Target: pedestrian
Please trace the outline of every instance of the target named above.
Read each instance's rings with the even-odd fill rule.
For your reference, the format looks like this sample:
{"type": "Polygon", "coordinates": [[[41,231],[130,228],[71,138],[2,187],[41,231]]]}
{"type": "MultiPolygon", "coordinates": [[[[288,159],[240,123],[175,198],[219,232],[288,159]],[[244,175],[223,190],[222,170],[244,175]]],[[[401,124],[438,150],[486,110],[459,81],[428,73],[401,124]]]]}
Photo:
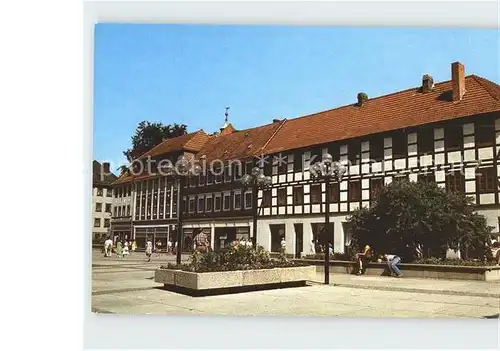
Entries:
{"type": "Polygon", "coordinates": [[[494,241],[491,247],[491,252],[492,256],[496,263],[496,266],[500,266],[500,242],[496,241],[494,241]]]}
{"type": "Polygon", "coordinates": [[[172,251],[172,243],[170,239],[168,239],[167,244],[167,253],[171,253],[172,251]]]}
{"type": "Polygon", "coordinates": [[[200,231],[194,238],[194,249],[199,252],[204,253],[208,252],[208,239],[206,234],[202,231],[200,231]]]}
{"type": "Polygon", "coordinates": [[[158,240],[157,244],[156,242],[156,256],[159,257],[160,257],[161,248],[162,246],[161,240],[158,240]]]}
{"type": "Polygon", "coordinates": [[[111,255],[111,250],[113,243],[113,242],[109,236],[105,241],[104,243],[105,253],[105,257],[110,257],[111,255]]]}
{"type": "Polygon", "coordinates": [[[283,251],[284,253],[286,246],[285,236],[284,238],[283,236],[280,244],[281,246],[281,251],[283,251]]]}
{"type": "Polygon", "coordinates": [[[117,258],[123,258],[123,248],[122,243],[119,239],[119,241],[117,241],[116,248],[116,252],[117,258]]]}
{"type": "Polygon", "coordinates": [[[153,244],[151,240],[149,239],[147,239],[145,252],[147,257],[148,257],[148,262],[152,261],[151,260],[152,253],[153,249],[153,244]]]}
{"type": "Polygon", "coordinates": [[[137,245],[136,240],[133,240],[131,247],[131,250],[134,254],[137,248],[137,245]]]}
{"type": "Polygon", "coordinates": [[[123,256],[126,257],[130,254],[129,249],[129,245],[128,241],[125,241],[123,251],[123,256]]]}
{"type": "Polygon", "coordinates": [[[389,269],[391,276],[398,277],[398,278],[403,276],[400,270],[397,265],[401,260],[402,259],[398,256],[393,254],[385,254],[384,257],[386,260],[388,264],[389,269]]]}
{"type": "Polygon", "coordinates": [[[333,247],[331,243],[328,243],[328,252],[331,257],[333,254],[333,247]]]}
{"type": "Polygon", "coordinates": [[[315,247],[316,245],[313,239],[310,243],[310,253],[311,255],[315,255],[316,253],[316,249],[315,247]]]}
{"type": "Polygon", "coordinates": [[[366,273],[366,268],[372,256],[372,250],[370,246],[369,245],[365,245],[363,252],[357,254],[358,268],[358,270],[357,275],[361,275],[366,273]]]}

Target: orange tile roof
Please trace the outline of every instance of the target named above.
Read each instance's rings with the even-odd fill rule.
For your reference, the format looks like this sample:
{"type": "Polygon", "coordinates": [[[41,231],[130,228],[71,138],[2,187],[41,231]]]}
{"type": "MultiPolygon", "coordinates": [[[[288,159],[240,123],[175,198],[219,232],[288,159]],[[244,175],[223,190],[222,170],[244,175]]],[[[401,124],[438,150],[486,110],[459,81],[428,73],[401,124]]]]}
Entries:
{"type": "Polygon", "coordinates": [[[279,129],[283,124],[285,120],[281,120],[269,124],[253,128],[233,132],[229,134],[222,133],[217,135],[211,136],[209,140],[199,152],[196,156],[198,159],[204,157],[207,162],[218,159],[223,161],[236,160],[244,160],[261,154],[263,148],[279,129]]]}
{"type": "Polygon", "coordinates": [[[369,99],[360,106],[352,104],[306,116],[287,120],[276,135],[265,148],[264,152],[268,154],[357,137],[436,122],[484,113],[500,111],[500,86],[486,79],[474,75],[470,75],[465,78],[466,93],[461,101],[452,101],[451,95],[452,81],[447,81],[436,84],[432,92],[424,93],[420,92],[420,87],[413,88],[383,96],[369,99]]]}
{"type": "Polygon", "coordinates": [[[202,129],[198,131],[173,138],[168,139],[159,144],[139,157],[140,160],[149,156],[153,157],[163,155],[168,153],[186,150],[187,151],[198,152],[203,146],[209,137],[202,129]]]}

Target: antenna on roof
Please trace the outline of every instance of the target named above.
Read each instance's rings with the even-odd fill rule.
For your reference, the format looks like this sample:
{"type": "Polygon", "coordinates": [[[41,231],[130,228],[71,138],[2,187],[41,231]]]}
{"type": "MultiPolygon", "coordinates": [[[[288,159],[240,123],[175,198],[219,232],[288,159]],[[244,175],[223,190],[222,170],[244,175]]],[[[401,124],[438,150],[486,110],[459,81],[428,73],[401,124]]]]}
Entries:
{"type": "Polygon", "coordinates": [[[228,118],[229,114],[228,111],[230,108],[231,107],[226,107],[225,110],[226,110],[225,113],[225,122],[228,122],[228,118]]]}

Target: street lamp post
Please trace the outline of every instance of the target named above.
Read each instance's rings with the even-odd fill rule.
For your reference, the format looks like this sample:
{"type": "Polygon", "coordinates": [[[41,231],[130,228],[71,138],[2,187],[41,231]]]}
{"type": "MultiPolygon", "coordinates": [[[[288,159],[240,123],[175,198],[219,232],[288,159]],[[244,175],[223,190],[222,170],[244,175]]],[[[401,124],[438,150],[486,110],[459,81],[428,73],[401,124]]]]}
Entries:
{"type": "Polygon", "coordinates": [[[245,188],[252,187],[252,201],[253,223],[252,244],[255,249],[257,246],[257,224],[258,208],[257,191],[271,185],[272,181],[271,176],[265,176],[262,171],[259,167],[253,167],[251,173],[252,174],[246,174],[240,179],[245,188]]]}
{"type": "Polygon", "coordinates": [[[177,265],[181,265],[182,243],[183,226],[182,199],[182,190],[186,181],[189,176],[198,176],[202,172],[202,168],[200,165],[192,163],[183,155],[181,155],[176,162],[175,166],[169,163],[163,167],[163,170],[167,175],[172,177],[177,183],[177,237],[176,260],[177,265]]]}
{"type": "Polygon", "coordinates": [[[313,179],[323,179],[325,182],[325,216],[324,239],[325,252],[324,267],[324,283],[329,285],[329,244],[328,239],[330,238],[329,234],[330,220],[330,200],[329,196],[330,192],[330,184],[331,180],[335,180],[341,182],[344,175],[347,170],[345,166],[338,162],[333,162],[333,157],[329,154],[325,154],[322,161],[317,162],[310,167],[310,172],[313,179]]]}

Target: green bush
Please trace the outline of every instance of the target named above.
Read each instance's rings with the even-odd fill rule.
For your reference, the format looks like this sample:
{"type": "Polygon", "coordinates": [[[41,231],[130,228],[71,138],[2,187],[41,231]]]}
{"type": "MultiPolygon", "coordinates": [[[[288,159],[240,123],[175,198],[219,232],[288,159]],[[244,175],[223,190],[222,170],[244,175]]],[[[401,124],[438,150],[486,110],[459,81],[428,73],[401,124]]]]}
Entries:
{"type": "Polygon", "coordinates": [[[294,261],[290,261],[284,257],[280,256],[277,260],[271,259],[268,252],[264,250],[261,245],[256,248],[240,245],[221,252],[211,252],[201,253],[196,251],[191,255],[189,263],[178,266],[173,264],[162,265],[160,268],[167,269],[177,269],[199,273],[206,272],[233,271],[237,270],[266,269],[284,267],[304,266],[305,265],[294,261]]]}
{"type": "Polygon", "coordinates": [[[446,191],[432,182],[411,182],[403,179],[402,181],[394,181],[380,190],[377,196],[374,206],[367,208],[361,208],[353,212],[347,219],[352,231],[351,249],[357,252],[366,244],[370,245],[377,254],[390,253],[400,255],[406,262],[429,257],[444,257],[447,248],[461,250],[463,258],[467,260],[471,257],[482,258],[484,254],[484,249],[492,228],[488,226],[485,217],[477,213],[471,200],[462,193],[446,191]]]}
{"type": "Polygon", "coordinates": [[[451,259],[431,258],[426,258],[424,259],[416,260],[410,263],[419,264],[424,264],[443,265],[466,266],[488,266],[493,264],[493,262],[489,262],[487,260],[486,262],[478,260],[476,261],[468,261],[460,259],[451,259]]]}

